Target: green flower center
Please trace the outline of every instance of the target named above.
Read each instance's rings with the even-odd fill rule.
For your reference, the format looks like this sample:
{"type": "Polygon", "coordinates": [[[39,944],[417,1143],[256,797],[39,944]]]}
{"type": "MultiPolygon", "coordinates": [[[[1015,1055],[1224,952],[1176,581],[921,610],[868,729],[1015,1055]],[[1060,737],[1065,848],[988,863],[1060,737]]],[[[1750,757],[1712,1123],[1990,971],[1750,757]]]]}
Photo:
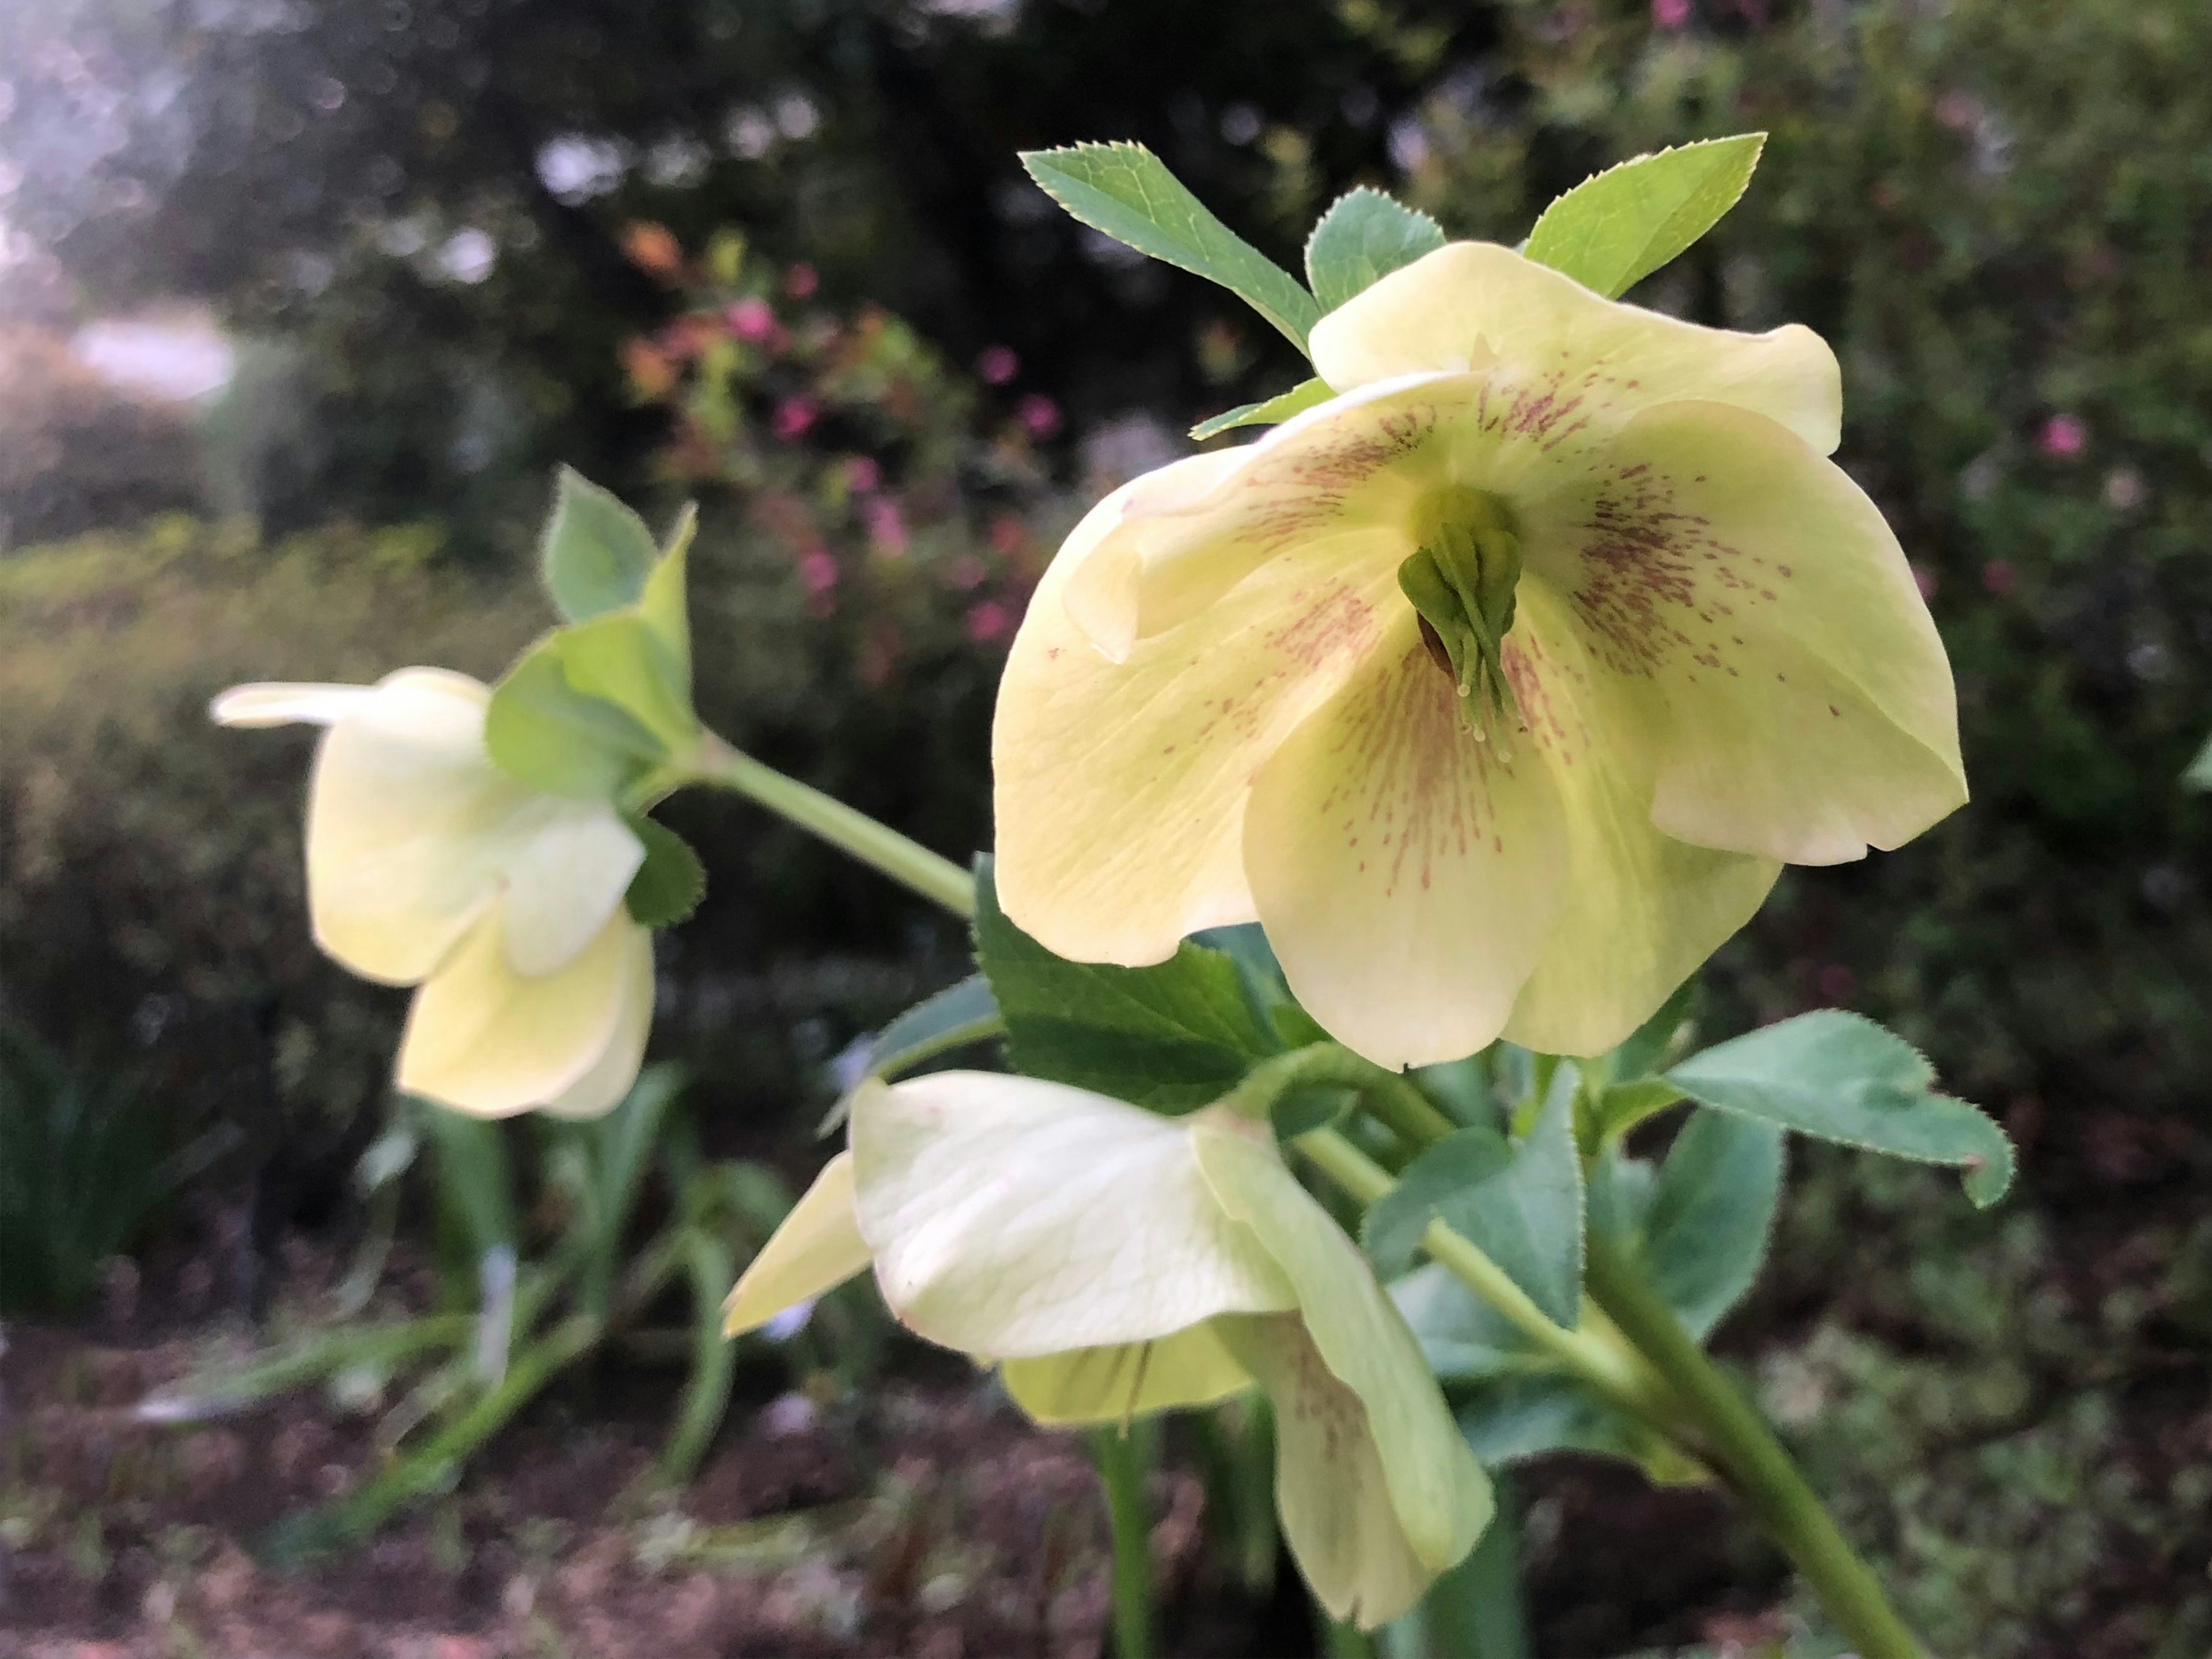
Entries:
{"type": "Polygon", "coordinates": [[[1472,734],[1480,741],[1504,727],[1510,713],[1514,727],[1526,730],[1501,659],[1503,642],[1514,621],[1516,588],[1522,568],[1516,517],[1501,496],[1462,486],[1441,492],[1429,502],[1419,548],[1400,565],[1398,585],[1419,615],[1422,639],[1431,658],[1453,682],[1472,734]]]}

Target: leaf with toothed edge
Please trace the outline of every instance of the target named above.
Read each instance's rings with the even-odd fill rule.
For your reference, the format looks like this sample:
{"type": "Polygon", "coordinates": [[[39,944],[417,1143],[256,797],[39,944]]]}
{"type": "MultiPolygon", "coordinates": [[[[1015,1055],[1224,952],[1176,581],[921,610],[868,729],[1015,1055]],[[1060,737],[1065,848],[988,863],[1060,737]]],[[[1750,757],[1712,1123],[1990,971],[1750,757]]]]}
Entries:
{"type": "Polygon", "coordinates": [[[1340,198],[1319,220],[1306,245],[1304,258],[1309,285],[1324,313],[1334,310],[1385,276],[1444,246],[1445,234],[1433,219],[1370,187],[1361,186],[1340,198]]]}
{"type": "Polygon", "coordinates": [[[1832,1141],[1913,1160],[1960,1167],[1966,1195],[1978,1207],[1993,1204],[2009,1188],[2014,1174],[2014,1152],[2002,1128],[1977,1106],[1934,1091],[1935,1070],[1915,1048],[1869,1018],[1839,1010],[1821,1010],[1766,1027],[1689,1057],[1667,1072],[1665,1080],[1699,1104],[1832,1141]]]}
{"type": "Polygon", "coordinates": [[[1741,198],[1757,164],[1766,135],[1753,133],[1698,142],[1633,158],[1592,177],[1553,201],[1539,218],[1522,250],[1528,259],[1561,271],[1607,298],[1617,298],[1637,282],[1670,261],[1705,234],[1741,198]]]}
{"type": "Polygon", "coordinates": [[[1197,423],[1188,434],[1194,441],[1205,441],[1228,430],[1250,425],[1278,423],[1328,400],[1334,394],[1323,380],[1316,377],[1271,398],[1241,405],[1197,423]]]}

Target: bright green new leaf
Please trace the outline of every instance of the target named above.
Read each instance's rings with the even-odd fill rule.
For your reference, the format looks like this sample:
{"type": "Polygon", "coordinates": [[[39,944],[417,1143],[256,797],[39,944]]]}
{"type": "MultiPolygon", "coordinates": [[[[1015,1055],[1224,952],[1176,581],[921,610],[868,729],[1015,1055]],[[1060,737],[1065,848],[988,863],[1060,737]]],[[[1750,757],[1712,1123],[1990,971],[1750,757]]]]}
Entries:
{"type": "Polygon", "coordinates": [[[1364,1232],[1368,1253],[1386,1276],[1402,1269],[1431,1219],[1440,1219],[1483,1250],[1555,1322],[1571,1328],[1579,1320],[1583,1261],[1583,1197],[1581,1166],[1573,1135],[1573,1087],[1554,1087],[1524,1139],[1510,1152],[1496,1132],[1478,1127],[1459,1131],[1430,1146],[1402,1173],[1397,1188],[1370,1210],[1364,1232]]]}
{"type": "Polygon", "coordinates": [[[1702,1341],[1751,1287],[1763,1261],[1781,1188],[1784,1164],[1783,1134],[1778,1127],[1753,1119],[1702,1110],[1694,1111],[1673,1143],[1651,1191],[1637,1249],[1647,1273],[1693,1338],[1702,1341]]]}
{"type": "Polygon", "coordinates": [[[1537,222],[1523,250],[1528,258],[1564,272],[1607,298],[1616,298],[1643,277],[1672,260],[1710,229],[1739,200],[1755,167],[1766,136],[1760,132],[1699,142],[1632,159],[1588,179],[1552,203],[1537,222]]]}
{"type": "Polygon", "coordinates": [[[624,819],[643,844],[646,856],[625,894],[625,903],[633,920],[647,929],[674,927],[690,917],[703,896],[706,885],[705,869],[695,851],[678,835],[648,817],[636,816],[624,819]]]}
{"type": "Polygon", "coordinates": [[[1049,952],[1009,921],[999,907],[988,861],[978,861],[975,928],[976,957],[1006,1023],[1009,1058],[1026,1075],[1087,1088],[1158,1110],[1178,1113],[1207,1104],[1235,1085],[1253,1063],[1283,1047],[1252,1004],[1235,962],[1224,952],[1186,943],[1165,963],[1138,969],[1068,962],[1049,952]]]}
{"type": "Polygon", "coordinates": [[[620,708],[574,689],[565,672],[556,635],[524,654],[495,689],[484,718],[483,742],[494,763],[514,779],[547,793],[593,799],[612,799],[665,754],[660,739],[620,708]]]}
{"type": "Polygon", "coordinates": [[[1919,1161],[1960,1167],[1967,1195],[1979,1207],[1995,1202],[2010,1185],[2014,1170],[2013,1148],[2001,1128],[1978,1107],[1933,1091],[1934,1069],[1911,1045],[1863,1016],[1824,1009],[1770,1026],[1693,1055],[1668,1071],[1666,1079],[1700,1104],[1835,1142],[1919,1161]]]}
{"type": "Polygon", "coordinates": [[[1077,220],[1141,252],[1215,282],[1237,293],[1304,351],[1307,333],[1322,312],[1313,297],[1291,276],[1230,230],[1186,188],[1146,147],[1131,143],[1112,143],[1023,153],[1021,160],[1034,180],[1077,220]]]}
{"type": "Polygon", "coordinates": [[[1309,285],[1324,313],[1336,308],[1383,276],[1444,245],[1445,234],[1434,220],[1377,191],[1363,185],[1339,198],[1318,222],[1307,243],[1304,258],[1309,285]]]}
{"type": "Polygon", "coordinates": [[[661,553],[644,520],[613,495],[564,465],[558,472],[556,501],[541,540],[541,578],[556,609],[566,620],[576,623],[637,602],[661,553]]]}
{"type": "Polygon", "coordinates": [[[690,648],[685,607],[685,553],[679,547],[653,570],[638,604],[555,631],[544,643],[557,653],[568,684],[578,692],[604,700],[625,711],[673,751],[696,739],[697,723],[691,700],[690,648]]]}
{"type": "Polygon", "coordinates": [[[1248,426],[1280,422],[1307,409],[1319,405],[1334,395],[1326,383],[1316,377],[1271,398],[1240,405],[1194,425],[1188,434],[1194,441],[1209,439],[1230,429],[1248,426]]]}

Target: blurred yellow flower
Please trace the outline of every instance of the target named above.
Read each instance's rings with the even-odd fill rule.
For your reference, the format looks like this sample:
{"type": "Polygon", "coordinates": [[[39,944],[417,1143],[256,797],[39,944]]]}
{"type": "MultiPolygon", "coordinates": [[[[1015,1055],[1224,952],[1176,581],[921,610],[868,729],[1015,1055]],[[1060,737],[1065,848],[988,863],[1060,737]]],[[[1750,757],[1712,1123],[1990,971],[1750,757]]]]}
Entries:
{"type": "Polygon", "coordinates": [[[218,723],[245,727],[306,722],[326,727],[315,761],[307,819],[307,888],[316,941],[356,975],[386,984],[416,985],[395,1075],[398,1086],[472,1115],[501,1115],[534,1109],[580,1118],[605,1112],[627,1093],[642,1060],[654,996],[650,935],[627,914],[623,896],[644,856],[643,846],[608,804],[534,792],[495,768],[483,746],[488,689],[468,677],[430,668],[404,668],[373,686],[252,684],[222,693],[211,708],[218,723]]]}
{"type": "Polygon", "coordinates": [[[1163,960],[1193,930],[1258,919],[1305,1007],[1346,1044],[1386,1065],[1445,1060],[1504,1036],[1547,1053],[1596,1054],[1620,1041],[1759,906],[1784,863],[1831,864],[1901,844],[1966,799],[1950,667],[1900,549],[1873,503],[1826,456],[1838,441],[1840,379],[1826,345],[1802,326],[1754,336],[1703,328],[1607,300],[1501,246],[1451,244],[1376,282],[1313,328],[1313,361],[1335,396],[1247,447],[1177,461],[1109,495],[1071,535],[1034,597],[1002,681],[994,732],[998,892],[1010,917],[1062,957],[1135,965],[1163,960]]]}
{"type": "Polygon", "coordinates": [[[1492,1512],[1487,1481],[1455,1426],[1413,1335],[1352,1242],[1285,1168],[1269,1128],[1217,1108],[1172,1120],[1087,1091],[1026,1078],[957,1072],[860,1088],[852,1103],[849,1149],[833,1160],[739,1280],[726,1309],[731,1334],[755,1328],[870,1266],[893,1313],[923,1337],[1003,1367],[1008,1391],[1040,1422],[1119,1423],[1139,1413],[1206,1404],[1258,1382],[1276,1407],[1278,1501],[1285,1536],[1317,1596],[1334,1616],[1371,1626],[1398,1616],[1474,1545],[1492,1512]]]}

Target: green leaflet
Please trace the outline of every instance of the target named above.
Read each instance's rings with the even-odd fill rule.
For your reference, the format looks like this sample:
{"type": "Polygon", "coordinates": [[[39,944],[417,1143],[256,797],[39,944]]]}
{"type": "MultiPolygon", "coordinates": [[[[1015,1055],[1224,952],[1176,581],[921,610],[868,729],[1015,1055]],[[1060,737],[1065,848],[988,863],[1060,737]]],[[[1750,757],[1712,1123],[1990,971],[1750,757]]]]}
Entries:
{"type": "Polygon", "coordinates": [[[1445,245],[1445,234],[1434,220],[1376,190],[1360,186],[1336,200],[1316,224],[1305,247],[1304,260],[1309,284],[1324,314],[1340,307],[1384,276],[1445,245]]]}
{"type": "Polygon", "coordinates": [[[1363,1230],[1363,1241],[1379,1273],[1389,1278],[1405,1270],[1431,1218],[1442,1220],[1485,1252],[1554,1322],[1571,1328],[1579,1322],[1583,1262],[1583,1176],[1573,1131],[1574,1073],[1564,1066],[1527,1136],[1514,1148],[1487,1127],[1461,1130],[1427,1147],[1401,1175],[1397,1187],[1370,1209],[1363,1230]]]}
{"type": "Polygon", "coordinates": [[[707,875],[697,854],[680,836],[653,819],[639,816],[624,819],[646,848],[646,857],[625,893],[625,904],[634,921],[650,929],[677,926],[691,915],[704,896],[707,875]]]}
{"type": "Polygon", "coordinates": [[[1761,132],[1703,141],[1634,158],[1595,176],[1554,200],[1538,220],[1522,251],[1529,259],[1562,271],[1607,298],[1617,298],[1640,279],[1673,259],[1709,230],[1739,200],[1755,167],[1766,136],[1761,132]]]}
{"type": "Polygon", "coordinates": [[[1602,1226],[1638,1261],[1694,1340],[1702,1342],[1754,1284],[1767,1248],[1783,1182],[1783,1132],[1771,1124],[1708,1110],[1693,1110],[1656,1172],[1643,1160],[1623,1158],[1609,1150],[1590,1182],[1591,1224],[1602,1226]]]}
{"type": "Polygon", "coordinates": [[[1009,1058],[1026,1075],[1080,1086],[1158,1110],[1179,1113],[1208,1103],[1235,1085],[1252,1064],[1284,1047],[1255,1007],[1237,964],[1226,953],[1186,942],[1167,963],[1139,969],[1070,963],[1054,955],[1015,927],[998,907],[988,860],[978,860],[975,933],[977,960],[1005,1021],[1009,1058]]]}
{"type": "Polygon", "coordinates": [[[556,501],[540,541],[540,576],[557,611],[566,621],[579,622],[636,602],[661,551],[642,519],[611,493],[564,465],[557,473],[556,501]]]}
{"type": "Polygon", "coordinates": [[[1022,153],[1021,161],[1034,180],[1077,220],[1140,252],[1217,283],[1241,296],[1304,352],[1309,331],[1322,313],[1313,296],[1290,275],[1230,230],[1187,189],[1147,148],[1133,143],[1110,143],[1022,153]]]}
{"type": "Polygon", "coordinates": [[[849,1114],[854,1092],[861,1080],[892,1079],[953,1049],[1005,1035],[1006,1028],[987,980],[976,973],[911,1006],[878,1033],[866,1050],[859,1078],[840,1097],[818,1124],[817,1133],[826,1136],[843,1123],[849,1114]]]}
{"type": "Polygon", "coordinates": [[[1323,380],[1314,377],[1285,392],[1265,400],[1240,405],[1198,423],[1191,428],[1188,435],[1194,441],[1204,441],[1228,430],[1244,426],[1279,422],[1328,400],[1334,394],[1323,380]]]}
{"type": "Polygon", "coordinates": [[[1994,1121],[1970,1103],[1933,1091],[1934,1070],[1911,1046],[1870,1020],[1843,1011],[1824,1009],[1772,1025],[1701,1052],[1670,1069],[1665,1079],[1700,1104],[1847,1146],[1962,1169],[1966,1195],[1979,1207],[1992,1204],[2009,1188],[2014,1169],[2011,1144],[1994,1121]]]}

